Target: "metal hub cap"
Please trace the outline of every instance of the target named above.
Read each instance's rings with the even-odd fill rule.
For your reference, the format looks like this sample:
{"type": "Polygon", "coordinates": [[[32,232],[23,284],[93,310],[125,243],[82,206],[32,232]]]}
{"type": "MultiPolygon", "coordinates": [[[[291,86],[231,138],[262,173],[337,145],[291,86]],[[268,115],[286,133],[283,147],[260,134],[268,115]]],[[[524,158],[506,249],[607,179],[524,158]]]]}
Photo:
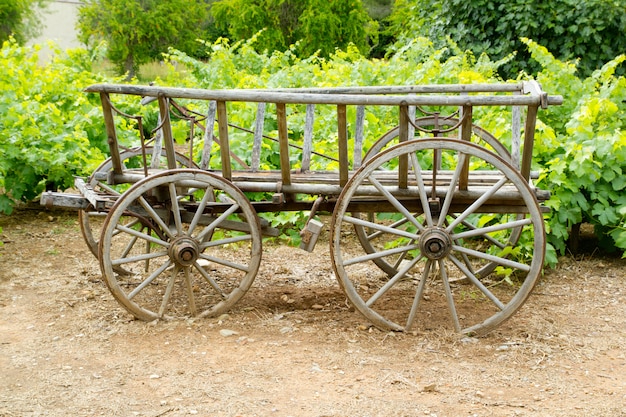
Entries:
{"type": "Polygon", "coordinates": [[[452,244],[449,234],[443,229],[436,227],[427,229],[421,236],[419,243],[422,254],[428,258],[434,260],[442,259],[450,253],[452,244]]]}
{"type": "Polygon", "coordinates": [[[185,237],[176,239],[170,246],[169,251],[170,259],[179,265],[184,267],[192,265],[198,258],[199,252],[199,248],[197,244],[193,239],[185,237]]]}

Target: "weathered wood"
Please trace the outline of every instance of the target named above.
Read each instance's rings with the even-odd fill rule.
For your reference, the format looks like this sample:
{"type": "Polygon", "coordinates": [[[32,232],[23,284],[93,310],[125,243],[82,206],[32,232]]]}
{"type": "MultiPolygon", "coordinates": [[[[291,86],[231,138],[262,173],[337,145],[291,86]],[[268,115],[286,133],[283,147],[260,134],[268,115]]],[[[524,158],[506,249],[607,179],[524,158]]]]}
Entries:
{"type": "Polygon", "coordinates": [[[286,107],[284,103],[277,103],[276,106],[278,126],[280,159],[281,167],[281,176],[282,184],[287,185],[291,184],[290,162],[288,130],[286,116],[286,107]]]}
{"type": "Polygon", "coordinates": [[[208,106],[207,117],[205,123],[205,128],[203,138],[204,143],[201,157],[200,168],[204,170],[208,169],[210,163],[211,153],[214,135],[214,126],[216,117],[217,105],[217,101],[210,101],[208,106]]]}
{"type": "Polygon", "coordinates": [[[365,106],[359,105],[356,109],[355,131],[354,138],[353,163],[353,168],[356,169],[360,167],[362,162],[363,152],[364,130],[364,126],[365,106]]]}
{"type": "Polygon", "coordinates": [[[421,95],[409,96],[387,95],[383,94],[413,93],[445,94],[463,92],[510,92],[524,89],[525,83],[520,83],[514,89],[508,84],[488,84],[478,88],[467,85],[406,87],[402,88],[344,89],[341,94],[330,94],[328,89],[317,90],[311,89],[314,93],[303,92],[297,89],[291,90],[211,90],[112,84],[97,84],[84,89],[88,92],[101,92],[119,94],[130,94],[142,96],[155,96],[164,95],[174,98],[226,101],[269,102],[287,104],[376,105],[385,105],[389,106],[408,105],[460,106],[464,105],[479,106],[510,106],[514,105],[531,106],[540,105],[544,102],[551,105],[563,103],[562,97],[532,94],[515,96],[511,95],[474,95],[463,97],[456,95],[421,95]]]}
{"type": "Polygon", "coordinates": [[[340,185],[343,186],[348,182],[348,175],[349,166],[347,136],[347,110],[345,105],[338,105],[337,108],[338,140],[339,163],[340,177],[340,185]]]}
{"type": "MultiPolygon", "coordinates": [[[[522,108],[519,106],[512,106],[512,112],[511,131],[512,135],[511,144],[511,161],[512,166],[518,169],[520,168],[520,159],[521,137],[521,116],[522,108]]],[[[521,94],[517,92],[513,94],[521,94]]]]}
{"type": "MultiPolygon", "coordinates": [[[[408,133],[409,116],[408,109],[408,105],[401,105],[399,108],[399,139],[398,137],[400,143],[406,142],[409,138],[408,133]]],[[[401,188],[406,188],[408,183],[408,159],[407,155],[402,155],[399,157],[398,174],[398,186],[401,188]]]]}
{"type": "MultiPolygon", "coordinates": [[[[473,124],[473,108],[470,106],[463,106],[460,111],[461,121],[462,119],[461,128],[461,140],[469,142],[471,139],[473,124]]],[[[458,188],[461,190],[467,190],[469,181],[469,158],[465,158],[464,164],[461,171],[458,188]]]]}
{"type": "Polygon", "coordinates": [[[260,160],[261,148],[263,137],[263,132],[265,116],[266,103],[258,103],[256,116],[255,123],[254,135],[251,159],[251,171],[258,171],[260,167],[260,160]]]}
{"type": "Polygon", "coordinates": [[[44,192],[40,199],[40,204],[48,209],[55,208],[61,208],[69,210],[85,210],[91,205],[88,199],[80,195],[55,192],[44,192]]]}
{"type": "Polygon", "coordinates": [[[312,104],[307,104],[306,107],[305,122],[304,135],[303,140],[301,170],[305,172],[310,170],[311,159],[313,147],[313,136],[314,120],[315,116],[314,111],[316,106],[312,104]]]}
{"type": "Polygon", "coordinates": [[[520,172],[523,178],[529,180],[532,158],[532,152],[534,144],[534,138],[538,108],[537,106],[529,106],[527,110],[524,137],[524,141],[520,172]]]}
{"type": "Polygon", "coordinates": [[[160,128],[163,135],[163,139],[167,157],[167,165],[169,169],[176,169],[176,160],[173,136],[172,134],[171,123],[169,108],[169,99],[164,95],[159,95],[158,100],[160,112],[161,122],[160,128]]]}
{"type": "Polygon", "coordinates": [[[107,138],[107,142],[109,146],[113,172],[117,174],[122,173],[123,168],[121,162],[119,148],[115,126],[113,109],[110,102],[110,98],[108,94],[104,92],[100,92],[100,97],[107,138]]]}
{"type": "Polygon", "coordinates": [[[230,145],[228,133],[228,119],[226,105],[225,101],[218,101],[217,104],[218,125],[219,135],[220,153],[222,165],[222,176],[230,181],[232,172],[230,153],[230,145]]]}

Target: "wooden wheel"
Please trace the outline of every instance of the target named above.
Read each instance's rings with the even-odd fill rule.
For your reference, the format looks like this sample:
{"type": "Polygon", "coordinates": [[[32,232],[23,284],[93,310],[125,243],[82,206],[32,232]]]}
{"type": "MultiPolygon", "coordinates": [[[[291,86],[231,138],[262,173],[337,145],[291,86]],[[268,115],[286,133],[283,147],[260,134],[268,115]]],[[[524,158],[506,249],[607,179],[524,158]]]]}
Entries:
{"type": "MultiPolygon", "coordinates": [[[[510,151],[493,135],[481,127],[476,125],[472,125],[472,129],[471,142],[491,150],[509,162],[511,158],[510,151]]],[[[436,129],[441,131],[445,131],[446,136],[451,137],[458,134],[458,128],[453,128],[459,125],[459,119],[450,117],[443,117],[425,116],[414,120],[414,125],[427,131],[431,132],[436,129]]],[[[399,127],[395,127],[379,138],[369,149],[363,158],[363,162],[366,162],[384,150],[399,143],[399,127]]],[[[368,253],[375,253],[376,247],[370,241],[371,237],[366,229],[358,225],[353,225],[360,243],[368,253]]],[[[386,262],[385,258],[374,258],[374,263],[391,277],[397,273],[397,265],[393,265],[386,262]]],[[[368,216],[371,221],[375,215],[375,213],[369,213],[368,216]]],[[[519,232],[517,235],[513,234],[510,238],[515,239],[519,238],[519,232]]],[[[415,131],[416,136],[422,135],[425,132],[415,131]]],[[[495,265],[491,265],[491,270],[495,269],[495,265]]],[[[487,267],[485,267],[483,273],[487,273],[487,267]]]]}
{"type": "Polygon", "coordinates": [[[195,316],[213,316],[225,312],[245,294],[255,278],[261,259],[261,232],[256,212],[244,194],[234,185],[221,177],[204,171],[192,169],[176,169],[153,175],[136,183],[118,199],[105,220],[99,246],[99,256],[102,273],[109,288],[116,299],[137,318],[148,321],[156,319],[195,316]],[[117,274],[115,270],[119,266],[130,273],[117,274]]]}
{"type": "MultiPolygon", "coordinates": [[[[94,256],[98,257],[98,241],[101,231],[101,224],[107,213],[103,212],[79,210],[78,215],[82,235],[90,251],[94,256]]],[[[103,180],[104,174],[108,173],[112,168],[111,158],[108,158],[100,164],[86,182],[96,193],[114,196],[119,196],[128,185],[113,186],[109,185],[103,180]]],[[[130,169],[143,171],[143,160],[141,148],[134,148],[123,151],[119,154],[123,165],[130,169]]],[[[184,155],[177,153],[176,158],[178,168],[197,168],[196,164],[192,162],[184,155]]],[[[162,168],[167,168],[166,153],[164,149],[161,152],[161,157],[157,167],[162,168]]],[[[148,157],[150,163],[153,152],[153,147],[146,147],[145,152],[148,157]]]]}
{"type": "Polygon", "coordinates": [[[359,311],[380,328],[407,331],[417,326],[424,326],[433,310],[448,308],[456,331],[464,333],[484,333],[497,326],[519,309],[530,293],[541,271],[545,250],[545,240],[543,218],[534,193],[516,169],[500,157],[474,144],[452,139],[430,138],[406,142],[395,146],[372,158],[358,170],[345,187],[336,205],[331,224],[331,253],[334,270],[347,296],[359,311]],[[354,238],[354,245],[344,241],[355,225],[368,230],[370,243],[375,251],[368,251],[354,238]],[[351,207],[368,198],[371,204],[372,189],[377,189],[376,216],[370,217],[351,211],[351,207]],[[532,230],[535,242],[520,243],[520,239],[510,239],[522,228],[532,230]],[[375,259],[382,259],[396,271],[390,278],[375,265],[375,259]],[[427,284],[429,289],[428,301],[423,301],[427,284]],[[367,189],[370,196],[360,196],[367,189]],[[404,164],[408,170],[398,169],[404,164]]]}

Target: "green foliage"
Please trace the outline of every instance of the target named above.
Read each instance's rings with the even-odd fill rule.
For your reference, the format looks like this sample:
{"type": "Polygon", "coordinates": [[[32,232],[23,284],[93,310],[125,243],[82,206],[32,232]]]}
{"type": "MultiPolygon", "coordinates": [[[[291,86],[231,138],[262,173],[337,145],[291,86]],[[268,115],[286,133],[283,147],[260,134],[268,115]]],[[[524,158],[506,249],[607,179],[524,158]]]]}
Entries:
{"type": "Polygon", "coordinates": [[[419,36],[425,36],[437,41],[438,46],[444,45],[449,37],[463,50],[468,49],[477,54],[486,53],[498,60],[516,51],[517,57],[502,67],[500,72],[507,78],[515,78],[520,70],[535,74],[541,67],[531,60],[529,54],[520,41],[521,36],[539,41],[561,60],[579,60],[578,71],[584,78],[626,49],[626,38],[623,33],[626,26],[626,0],[596,0],[582,1],[572,0],[528,1],[508,0],[504,1],[482,0],[465,1],[461,0],[397,0],[390,18],[390,30],[401,42],[419,36]]]}
{"type": "Polygon", "coordinates": [[[107,57],[118,66],[120,73],[128,73],[127,79],[133,78],[139,65],[160,58],[160,54],[165,51],[169,45],[192,54],[198,49],[196,39],[202,35],[208,24],[208,6],[205,2],[194,0],[172,0],[168,1],[148,0],[88,0],[80,7],[78,21],[79,39],[89,47],[95,47],[105,40],[108,46],[107,57]]]}
{"type": "Polygon", "coordinates": [[[36,48],[20,47],[15,40],[4,42],[0,51],[0,105],[0,175],[0,212],[10,213],[18,200],[32,200],[46,188],[67,188],[73,185],[73,175],[84,173],[99,160],[106,145],[106,139],[102,131],[97,97],[89,97],[81,92],[81,88],[103,79],[91,72],[88,60],[83,51],[69,51],[66,55],[57,50],[57,55],[48,66],[40,66],[36,48]]]}
{"type": "Polygon", "coordinates": [[[360,0],[331,1],[323,0],[219,0],[212,5],[211,11],[217,32],[223,33],[232,40],[237,41],[250,39],[256,34],[254,47],[259,51],[282,51],[295,44],[297,52],[300,56],[309,56],[317,53],[327,58],[337,48],[345,48],[350,44],[356,45],[359,50],[364,53],[368,50],[368,36],[375,36],[376,28],[363,6],[360,0]]]}
{"type": "Polygon", "coordinates": [[[39,34],[41,26],[40,18],[37,12],[45,8],[49,0],[3,0],[0,3],[0,43],[8,41],[11,36],[19,43],[23,44],[29,39],[39,34]]]}
{"type": "Polygon", "coordinates": [[[543,47],[533,42],[525,40],[533,57],[544,67],[537,77],[547,91],[558,91],[566,97],[565,105],[550,111],[546,121],[554,129],[544,128],[538,134],[539,143],[535,150],[535,162],[544,170],[538,186],[552,190],[552,197],[546,204],[553,210],[548,222],[551,243],[563,254],[570,229],[573,225],[584,222],[594,225],[597,235],[606,247],[618,247],[626,253],[626,121],[623,116],[626,112],[626,78],[614,76],[616,68],[626,61],[626,55],[621,55],[610,61],[585,80],[579,80],[573,74],[573,66],[557,60],[543,47]]]}

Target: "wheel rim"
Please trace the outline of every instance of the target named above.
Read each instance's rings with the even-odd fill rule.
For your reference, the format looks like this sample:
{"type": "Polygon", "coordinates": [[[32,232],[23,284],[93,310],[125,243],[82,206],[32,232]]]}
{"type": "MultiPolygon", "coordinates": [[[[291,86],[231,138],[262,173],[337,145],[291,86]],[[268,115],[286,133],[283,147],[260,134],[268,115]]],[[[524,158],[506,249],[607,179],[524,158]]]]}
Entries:
{"type": "Polygon", "coordinates": [[[261,258],[261,232],[255,210],[242,192],[231,183],[220,177],[204,171],[189,169],[177,169],[154,175],[135,184],[120,197],[111,210],[105,221],[99,247],[99,258],[104,278],[114,297],[131,313],[142,320],[196,316],[213,316],[225,312],[237,302],[250,287],[258,270],[261,258]],[[115,267],[122,267],[130,273],[116,274],[115,267]]]}
{"type": "MultiPolygon", "coordinates": [[[[511,157],[510,153],[506,147],[494,136],[482,128],[476,125],[472,125],[472,137],[473,143],[487,147],[506,160],[509,161],[511,157]]],[[[370,148],[364,156],[363,161],[366,162],[384,150],[396,144],[399,136],[399,127],[392,129],[379,138],[370,148]]],[[[459,120],[455,118],[435,118],[431,116],[427,116],[415,119],[414,123],[418,127],[426,128],[436,125],[443,130],[459,124],[459,120]]],[[[368,253],[376,253],[376,248],[371,243],[366,229],[356,224],[354,228],[360,243],[368,253]]],[[[381,258],[377,258],[373,260],[377,266],[391,277],[398,272],[398,265],[394,264],[390,264],[381,258]]],[[[485,275],[491,272],[495,269],[495,265],[490,265],[483,268],[482,274],[485,275]]],[[[512,235],[510,240],[515,241],[519,236],[512,235]]]]}
{"type": "Polygon", "coordinates": [[[483,333],[492,329],[512,315],[525,301],[541,271],[545,248],[543,218],[531,188],[517,171],[500,157],[473,144],[451,139],[431,138],[427,140],[416,140],[397,145],[371,159],[351,178],[339,198],[331,224],[331,250],[333,265],[340,284],[355,307],[378,327],[403,331],[427,324],[425,318],[434,305],[449,310],[456,331],[464,333],[483,333]],[[358,190],[364,187],[385,187],[379,175],[381,168],[391,169],[402,158],[408,159],[410,182],[407,197],[385,196],[384,200],[392,209],[378,212],[374,220],[362,214],[350,214],[350,204],[359,199],[358,190]],[[488,185],[469,186],[467,194],[477,191],[483,197],[462,203],[463,193],[456,192],[463,173],[464,159],[474,169],[482,170],[485,178],[490,177],[488,185]],[[432,191],[427,178],[435,153],[441,155],[444,166],[439,174],[441,178],[446,174],[453,187],[443,183],[436,188],[438,203],[428,201],[432,191]],[[342,240],[355,225],[369,230],[369,240],[375,248],[371,253],[360,245],[342,245],[342,240]],[[521,245],[518,238],[511,239],[523,227],[534,232],[534,243],[521,245]],[[516,205],[501,209],[491,203],[494,199],[507,198],[515,194],[516,205]],[[390,278],[374,265],[377,258],[393,266],[396,271],[390,278]],[[427,303],[423,301],[427,281],[435,283],[428,288],[438,294],[427,303]],[[527,255],[522,261],[515,257],[525,250],[527,255]],[[486,278],[485,268],[498,272],[486,278]],[[522,220],[518,217],[521,211],[527,212],[522,220]]]}
{"type": "MultiPolygon", "coordinates": [[[[102,222],[106,216],[106,212],[100,212],[79,210],[78,215],[82,235],[91,253],[97,258],[98,256],[98,245],[102,222]]],[[[116,188],[109,186],[105,182],[98,179],[98,174],[107,173],[112,169],[112,161],[109,157],[99,165],[89,178],[87,182],[97,193],[115,196],[119,196],[120,192],[116,188]]],[[[143,164],[143,160],[139,157],[143,155],[142,148],[132,148],[119,153],[123,166],[132,165],[129,161],[136,160],[139,164],[143,164]]],[[[176,152],[176,160],[178,168],[198,168],[194,162],[190,163],[189,158],[176,152]]],[[[161,155],[160,167],[167,167],[166,152],[163,148],[161,155]]],[[[146,155],[152,155],[153,147],[146,147],[145,150],[146,155]]]]}

